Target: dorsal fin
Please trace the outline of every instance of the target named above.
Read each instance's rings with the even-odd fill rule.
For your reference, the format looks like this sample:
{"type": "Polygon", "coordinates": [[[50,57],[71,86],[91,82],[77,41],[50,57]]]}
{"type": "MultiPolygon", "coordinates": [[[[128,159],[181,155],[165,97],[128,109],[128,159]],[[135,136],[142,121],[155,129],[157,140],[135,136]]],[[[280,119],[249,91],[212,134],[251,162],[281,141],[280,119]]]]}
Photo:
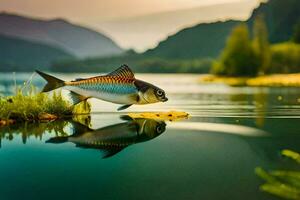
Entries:
{"type": "Polygon", "coordinates": [[[86,78],[77,78],[73,81],[79,81],[86,80],[86,78]]]}
{"type": "Polygon", "coordinates": [[[135,78],[133,73],[131,69],[126,65],[123,65],[114,71],[106,75],[109,76],[116,76],[124,78],[133,79],[135,78]]]}

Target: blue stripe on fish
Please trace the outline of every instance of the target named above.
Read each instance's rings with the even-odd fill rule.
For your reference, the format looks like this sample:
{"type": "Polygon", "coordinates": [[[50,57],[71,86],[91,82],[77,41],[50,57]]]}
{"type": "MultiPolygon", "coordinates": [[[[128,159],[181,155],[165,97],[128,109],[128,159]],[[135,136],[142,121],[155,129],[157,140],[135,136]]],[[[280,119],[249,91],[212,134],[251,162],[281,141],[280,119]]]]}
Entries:
{"type": "Polygon", "coordinates": [[[120,94],[127,94],[136,93],[137,91],[136,87],[134,85],[124,84],[118,84],[104,83],[101,83],[97,84],[81,84],[76,87],[78,87],[85,90],[99,91],[111,93],[120,94]]]}

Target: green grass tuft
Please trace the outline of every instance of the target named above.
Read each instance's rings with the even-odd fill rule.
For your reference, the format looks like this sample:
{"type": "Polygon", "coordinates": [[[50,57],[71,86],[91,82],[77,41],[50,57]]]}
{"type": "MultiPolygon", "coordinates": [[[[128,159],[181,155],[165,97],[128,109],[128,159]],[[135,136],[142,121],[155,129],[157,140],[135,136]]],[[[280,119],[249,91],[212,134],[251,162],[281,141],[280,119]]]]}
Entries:
{"type": "Polygon", "coordinates": [[[74,106],[64,99],[61,92],[54,92],[51,94],[41,93],[37,93],[34,87],[30,87],[32,88],[27,92],[25,92],[20,89],[17,90],[17,94],[13,96],[4,97],[0,97],[0,120],[13,119],[19,121],[39,121],[42,115],[48,114],[56,116],[57,118],[61,118],[75,114],[85,114],[90,113],[90,107],[89,103],[85,102],[82,103],[77,106],[74,106]]]}

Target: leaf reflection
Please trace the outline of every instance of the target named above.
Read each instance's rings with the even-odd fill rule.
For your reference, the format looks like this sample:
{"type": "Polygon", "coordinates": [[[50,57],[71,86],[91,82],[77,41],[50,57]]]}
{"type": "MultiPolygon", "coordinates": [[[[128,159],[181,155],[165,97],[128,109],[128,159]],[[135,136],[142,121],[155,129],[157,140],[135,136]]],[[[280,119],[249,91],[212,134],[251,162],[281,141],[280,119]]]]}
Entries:
{"type": "MultiPolygon", "coordinates": [[[[278,170],[273,170],[268,172],[263,169],[259,167],[258,166],[255,170],[256,175],[257,175],[266,182],[260,186],[260,189],[265,192],[278,196],[285,199],[293,199],[297,200],[300,199],[300,171],[278,170]]],[[[282,155],[290,158],[297,162],[299,165],[300,163],[300,155],[296,152],[289,150],[283,150],[281,153],[282,155]]]]}

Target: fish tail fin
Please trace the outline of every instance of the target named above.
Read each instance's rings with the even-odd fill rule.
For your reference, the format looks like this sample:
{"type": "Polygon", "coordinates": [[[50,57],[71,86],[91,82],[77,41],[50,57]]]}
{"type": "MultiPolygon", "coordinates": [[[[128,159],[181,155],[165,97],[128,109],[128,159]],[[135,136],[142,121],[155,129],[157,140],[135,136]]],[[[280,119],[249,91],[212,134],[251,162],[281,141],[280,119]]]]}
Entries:
{"type": "Polygon", "coordinates": [[[52,137],[54,138],[51,138],[45,142],[48,143],[54,143],[59,144],[60,143],[64,143],[68,141],[68,137],[52,137]]]}
{"type": "Polygon", "coordinates": [[[65,84],[65,82],[64,81],[57,78],[53,76],[47,74],[43,72],[36,70],[36,74],[37,73],[43,78],[47,81],[47,83],[44,87],[42,91],[43,92],[48,92],[64,86],[65,84]]]}

